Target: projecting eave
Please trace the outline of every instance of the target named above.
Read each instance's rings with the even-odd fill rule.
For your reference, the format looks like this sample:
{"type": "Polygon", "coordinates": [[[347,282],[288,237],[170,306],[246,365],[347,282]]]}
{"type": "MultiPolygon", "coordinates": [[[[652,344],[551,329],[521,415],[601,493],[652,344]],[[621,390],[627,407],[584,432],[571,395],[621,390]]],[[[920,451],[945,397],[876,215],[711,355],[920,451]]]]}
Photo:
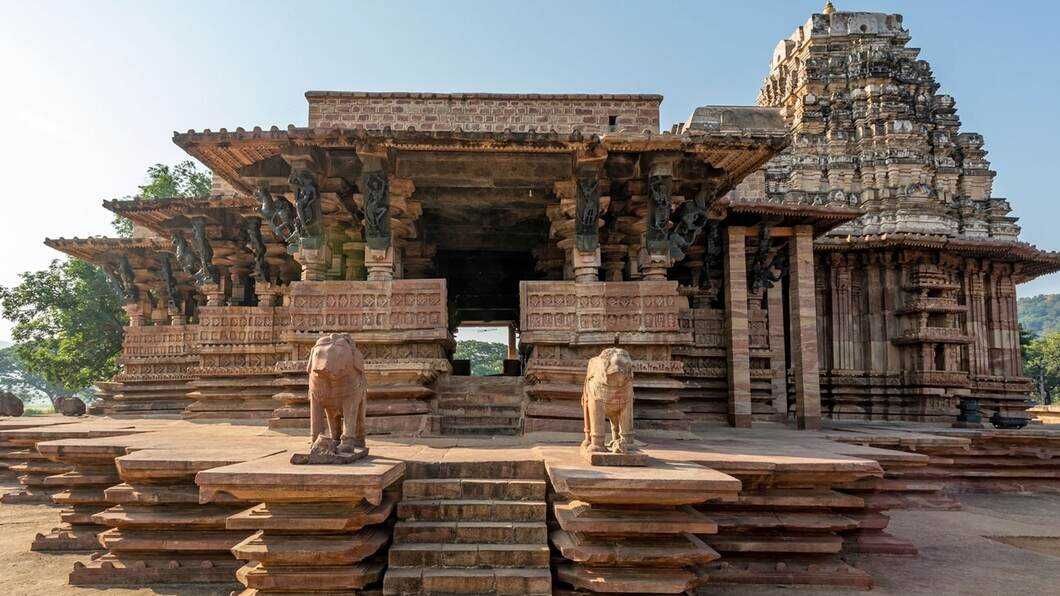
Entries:
{"type": "Polygon", "coordinates": [[[154,252],[162,250],[171,250],[168,241],[156,237],[134,238],[90,237],[88,238],[51,238],[45,239],[44,244],[49,247],[75,258],[98,265],[113,263],[123,254],[127,254],[135,252],[154,252]]]}
{"type": "Polygon", "coordinates": [[[222,195],[197,197],[178,197],[151,199],[138,198],[109,200],[103,202],[103,207],[118,215],[130,219],[133,223],[160,235],[167,236],[175,229],[190,229],[190,217],[203,216],[210,220],[214,220],[222,216],[222,212],[226,211],[247,216],[256,214],[258,206],[253,199],[245,196],[231,195],[222,195]]]}
{"type": "Polygon", "coordinates": [[[764,199],[743,197],[734,192],[727,195],[718,201],[715,207],[726,209],[728,216],[728,221],[734,224],[754,225],[757,221],[774,221],[786,226],[797,225],[813,225],[815,237],[820,236],[841,225],[857,218],[864,214],[863,210],[844,201],[815,200],[809,195],[794,193],[772,196],[764,199]]]}
{"type": "Polygon", "coordinates": [[[815,251],[853,251],[892,248],[934,249],[971,257],[986,257],[995,261],[1016,264],[1016,278],[1022,283],[1060,270],[1060,252],[1044,251],[1028,243],[984,238],[957,238],[939,235],[900,233],[846,237],[826,236],[815,241],[815,251]]]}
{"type": "Polygon", "coordinates": [[[324,154],[327,161],[329,153],[341,154],[337,168],[350,167],[343,175],[356,174],[360,166],[355,156],[369,147],[374,154],[383,153],[394,159],[414,152],[515,154],[520,159],[534,160],[534,155],[596,153],[628,155],[649,152],[681,152],[722,172],[725,179],[734,184],[759,167],[788,145],[789,139],[785,130],[694,130],[677,134],[617,133],[588,136],[577,131],[569,133],[527,131],[521,132],[419,131],[415,130],[318,129],[289,126],[286,130],[277,128],[212,132],[208,130],[200,132],[174,133],[174,142],[240,191],[250,193],[260,177],[283,178],[284,156],[312,151],[324,154]]]}

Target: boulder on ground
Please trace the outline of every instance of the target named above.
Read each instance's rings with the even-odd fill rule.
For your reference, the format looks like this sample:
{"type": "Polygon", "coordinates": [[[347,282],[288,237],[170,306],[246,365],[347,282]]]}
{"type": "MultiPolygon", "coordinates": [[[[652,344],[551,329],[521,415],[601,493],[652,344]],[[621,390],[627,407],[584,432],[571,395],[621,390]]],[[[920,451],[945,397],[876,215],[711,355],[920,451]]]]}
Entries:
{"type": "Polygon", "coordinates": [[[66,396],[58,399],[56,403],[56,408],[58,412],[65,416],[81,416],[86,414],[86,405],[81,399],[75,396],[66,396]]]}
{"type": "Polygon", "coordinates": [[[22,416],[24,412],[24,402],[12,393],[5,391],[0,391],[0,416],[11,416],[15,417],[22,416]]]}

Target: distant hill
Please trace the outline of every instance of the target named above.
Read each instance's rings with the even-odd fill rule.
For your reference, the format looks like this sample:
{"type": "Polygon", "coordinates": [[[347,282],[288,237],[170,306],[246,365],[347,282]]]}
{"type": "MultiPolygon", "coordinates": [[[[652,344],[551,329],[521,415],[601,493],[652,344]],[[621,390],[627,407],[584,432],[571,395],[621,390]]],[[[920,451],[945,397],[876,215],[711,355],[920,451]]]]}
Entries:
{"type": "Polygon", "coordinates": [[[1060,294],[1044,294],[1036,296],[1018,299],[1018,316],[1019,322],[1026,331],[1039,335],[1053,331],[1060,331],[1060,294]]]}

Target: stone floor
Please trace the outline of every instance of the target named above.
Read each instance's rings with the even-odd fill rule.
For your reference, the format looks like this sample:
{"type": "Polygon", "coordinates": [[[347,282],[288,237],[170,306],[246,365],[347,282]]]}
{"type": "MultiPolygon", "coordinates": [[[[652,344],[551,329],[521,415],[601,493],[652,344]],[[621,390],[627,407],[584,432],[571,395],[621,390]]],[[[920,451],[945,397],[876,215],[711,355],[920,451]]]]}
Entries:
{"type": "MultiPolygon", "coordinates": [[[[964,509],[944,512],[945,501],[920,497],[938,483],[922,481],[918,475],[944,478],[974,463],[943,469],[953,449],[967,438],[924,433],[918,428],[864,425],[811,434],[765,423],[752,429],[716,428],[692,441],[652,439],[643,447],[657,462],[646,468],[590,468],[581,463],[575,436],[536,437],[372,439],[372,461],[407,462],[410,478],[457,478],[450,471],[476,472],[468,478],[516,478],[491,469],[495,463],[505,470],[519,463],[543,464],[554,490],[568,498],[603,505],[595,520],[620,524],[570,530],[597,534],[624,525],[607,511],[608,503],[628,503],[633,493],[648,510],[670,498],[672,505],[696,504],[708,492],[721,507],[694,505],[718,525],[718,535],[697,548],[700,556],[714,545],[732,565],[722,570],[708,568],[709,575],[773,573],[831,576],[831,568],[816,565],[796,572],[799,561],[766,554],[767,567],[741,567],[741,553],[773,553],[769,537],[782,526],[784,543],[823,549],[790,552],[840,553],[860,570],[849,568],[834,555],[824,564],[872,578],[878,594],[1018,593],[1025,594],[1054,593],[1060,577],[1060,494],[959,495],[964,509]],[[886,535],[870,525],[882,512],[892,516],[886,535]],[[822,530],[841,532],[856,519],[862,530],[818,539],[822,530]],[[916,503],[931,505],[930,510],[899,510],[911,495],[916,503]],[[826,505],[836,498],[853,499],[865,499],[865,505],[826,505]],[[880,555],[914,547],[918,557],[880,555]],[[804,512],[784,513],[785,506],[804,512]]],[[[122,480],[136,484],[139,459],[150,460],[178,488],[194,491],[193,472],[230,464],[200,475],[199,498],[221,489],[242,502],[276,501],[279,513],[289,492],[305,485],[293,468],[282,478],[271,478],[288,467],[286,450],[303,446],[305,439],[267,432],[264,428],[153,421],[125,436],[112,432],[115,421],[87,418],[79,422],[35,430],[3,430],[2,437],[36,443],[40,453],[74,466],[74,471],[54,478],[55,483],[83,483],[89,470],[76,467],[118,449],[136,452],[122,468],[122,480]],[[213,450],[232,451],[236,447],[250,447],[263,453],[243,458],[217,458],[213,450]],[[272,452],[284,466],[255,459],[272,452]],[[244,483],[255,494],[240,496],[244,483]]],[[[4,504],[0,516],[0,594],[82,594],[91,590],[67,586],[70,570],[85,554],[42,554],[28,551],[35,535],[57,525],[59,508],[32,504],[4,504]]],[[[1033,445],[990,443],[969,451],[996,472],[1014,464],[1054,478],[1057,432],[1043,429],[1033,445]]],[[[209,588],[170,586],[147,589],[112,589],[113,594],[227,594],[230,586],[209,588]]],[[[369,480],[378,492],[387,485],[360,465],[334,487],[355,492],[369,480]]],[[[786,593],[792,588],[706,585],[702,594],[786,593]]],[[[10,478],[0,482],[0,494],[18,487],[10,478]]],[[[803,588],[803,592],[837,594],[852,592],[803,588]]],[[[4,451],[13,462],[12,450],[25,449],[15,442],[4,451]]],[[[815,582],[858,586],[856,574],[850,582],[815,582]]]]}
{"type": "MultiPolygon", "coordinates": [[[[1056,594],[1060,581],[1060,495],[963,494],[960,499],[964,508],[959,511],[896,511],[891,513],[890,533],[916,544],[919,550],[918,557],[889,557],[876,555],[863,558],[857,565],[873,575],[878,585],[871,593],[878,595],[1004,594],[1037,595],[1056,594]],[[1052,555],[1010,546],[992,537],[1051,537],[1036,542],[1045,550],[1051,543],[1052,555]]],[[[792,590],[786,588],[710,587],[701,594],[790,594],[792,590]]],[[[854,591],[825,591],[805,589],[797,592],[807,594],[866,594],[854,591]]]]}
{"type": "MultiPolygon", "coordinates": [[[[890,557],[875,555],[858,563],[877,579],[877,587],[870,593],[879,595],[940,594],[1053,594],[1060,583],[1060,554],[1049,555],[1014,547],[988,537],[1023,536],[1051,536],[1060,545],[1060,497],[1033,495],[962,495],[964,509],[960,511],[895,511],[889,530],[898,537],[911,541],[920,549],[920,557],[890,557]]],[[[193,586],[171,586],[135,590],[115,588],[104,591],[66,586],[66,578],[73,563],[84,555],[54,555],[29,552],[28,547],[37,531],[54,520],[55,508],[41,505],[16,505],[0,507],[0,582],[6,594],[14,595],[165,594],[196,596],[228,593],[223,590],[198,588],[193,586]]],[[[700,592],[704,594],[792,594],[792,588],[715,587],[700,592]]],[[[798,594],[865,594],[864,592],[797,589],[798,594]]],[[[14,485],[4,484],[0,489],[10,489],[14,485]]]]}

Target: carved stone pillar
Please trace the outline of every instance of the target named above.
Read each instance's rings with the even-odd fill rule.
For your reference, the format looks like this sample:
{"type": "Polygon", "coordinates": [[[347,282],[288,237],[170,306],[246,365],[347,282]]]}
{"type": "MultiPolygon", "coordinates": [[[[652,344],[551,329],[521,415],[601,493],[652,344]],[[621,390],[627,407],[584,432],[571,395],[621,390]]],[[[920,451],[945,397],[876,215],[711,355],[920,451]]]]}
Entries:
{"type": "Polygon", "coordinates": [[[623,272],[625,265],[624,261],[627,254],[627,246],[620,244],[610,244],[602,247],[601,251],[602,257],[602,266],[605,272],[604,276],[606,281],[623,281],[624,277],[623,272]]]}
{"type": "Polygon", "coordinates": [[[342,245],[342,250],[345,257],[345,280],[362,280],[366,279],[367,273],[365,266],[365,243],[362,235],[359,230],[347,230],[347,236],[351,239],[342,245]]]}
{"type": "Polygon", "coordinates": [[[258,298],[258,305],[264,307],[275,306],[279,305],[283,291],[281,287],[262,281],[258,281],[255,285],[255,292],[258,298]]]}
{"type": "Polygon", "coordinates": [[[787,396],[786,339],[784,327],[784,314],[783,285],[779,281],[767,290],[767,311],[771,357],[773,410],[778,421],[786,420],[788,407],[787,396]]]}
{"type": "Polygon", "coordinates": [[[642,275],[644,280],[666,280],[667,270],[672,264],[668,234],[670,217],[672,212],[673,162],[661,159],[652,165],[648,181],[648,208],[646,214],[648,220],[644,237],[643,247],[639,256],[642,275]]]}
{"type": "Polygon", "coordinates": [[[395,271],[395,262],[394,255],[395,249],[391,246],[381,250],[375,249],[369,246],[365,252],[365,264],[367,271],[367,280],[372,281],[378,281],[393,280],[395,271]]]}
{"type": "Polygon", "coordinates": [[[516,332],[514,323],[510,323],[508,326],[508,336],[507,359],[513,360],[518,358],[516,332]]]}
{"type": "Polygon", "coordinates": [[[223,290],[219,284],[212,283],[202,284],[202,292],[207,298],[207,306],[225,306],[225,295],[223,290]]]}
{"type": "Polygon", "coordinates": [[[247,278],[249,271],[247,268],[234,266],[229,268],[228,272],[231,286],[231,293],[229,297],[229,304],[235,306],[239,306],[246,303],[247,293],[247,278]]]}
{"type": "Polygon", "coordinates": [[[574,280],[580,283],[594,282],[599,281],[599,271],[601,264],[601,255],[599,247],[593,252],[583,252],[574,247],[571,253],[574,280]]]}
{"type": "Polygon", "coordinates": [[[601,254],[599,240],[600,195],[600,182],[597,173],[594,171],[577,178],[575,182],[575,226],[574,245],[570,252],[574,279],[578,282],[583,283],[599,281],[599,271],[601,264],[601,254]]]}
{"type": "Polygon", "coordinates": [[[390,196],[390,183],[386,171],[380,168],[363,174],[361,185],[364,203],[366,248],[365,253],[365,262],[368,280],[394,280],[395,253],[396,249],[391,231],[390,196]]]}
{"type": "Polygon", "coordinates": [[[820,429],[821,406],[816,323],[816,303],[813,252],[813,227],[806,225],[794,226],[794,235],[790,244],[789,301],[791,337],[792,345],[791,351],[796,407],[796,424],[799,429],[820,429]]]}
{"type": "Polygon", "coordinates": [[[134,327],[143,326],[146,322],[141,305],[137,303],[126,303],[123,307],[123,309],[129,317],[129,326],[134,327]]]}
{"type": "Polygon", "coordinates": [[[295,252],[294,259],[302,266],[301,281],[322,281],[326,279],[327,270],[331,260],[330,247],[324,244],[318,248],[308,248],[304,246],[295,252]]]}
{"type": "Polygon", "coordinates": [[[729,405],[728,410],[730,426],[749,428],[751,424],[752,405],[751,398],[749,332],[746,260],[746,228],[742,226],[730,226],[727,230],[727,249],[725,259],[725,280],[726,284],[725,301],[728,329],[727,364],[729,405]]]}
{"type": "Polygon", "coordinates": [[[181,309],[171,305],[169,308],[170,325],[177,326],[182,326],[186,324],[187,318],[181,309]]]}

